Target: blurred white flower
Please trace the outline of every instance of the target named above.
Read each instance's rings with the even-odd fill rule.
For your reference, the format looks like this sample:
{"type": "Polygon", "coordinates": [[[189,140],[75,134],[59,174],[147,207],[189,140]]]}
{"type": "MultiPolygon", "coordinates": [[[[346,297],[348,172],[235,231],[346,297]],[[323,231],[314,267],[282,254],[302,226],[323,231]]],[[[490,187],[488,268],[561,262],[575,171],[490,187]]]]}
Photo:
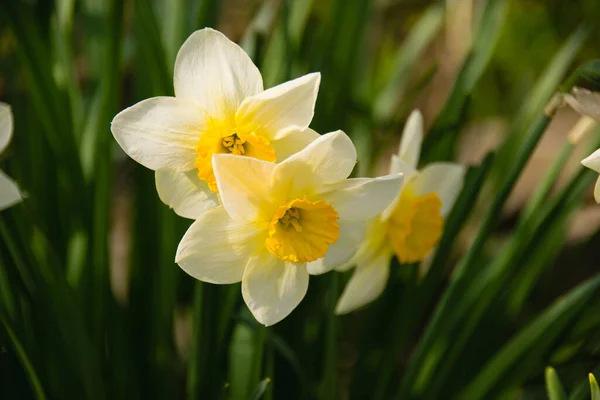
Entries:
{"type": "Polygon", "coordinates": [[[156,184],[160,198],[180,215],[192,219],[218,205],[217,187],[212,164],[212,155],[221,153],[246,156],[267,161],[280,161],[303,148],[319,135],[308,128],[313,116],[320,80],[320,73],[309,74],[264,91],[261,74],[244,51],[220,32],[207,28],[195,32],[185,41],[177,55],[174,72],[175,97],[156,97],[144,100],[121,112],[114,118],[111,127],[115,139],[129,156],[146,167],[156,171],[156,184]]]}
{"type": "MultiPolygon", "coordinates": [[[[600,149],[599,149],[580,162],[583,164],[583,165],[599,173],[600,173],[600,149]]],[[[600,204],[600,177],[596,182],[594,190],[594,197],[596,202],[600,204]]]]}
{"type": "MultiPolygon", "coordinates": [[[[0,171],[0,211],[5,209],[22,201],[23,197],[16,183],[1,170],[0,171]]],[[[13,117],[11,108],[8,104],[0,103],[0,154],[6,149],[11,139],[13,131],[13,117]]]]}
{"type": "Polygon", "coordinates": [[[347,179],[356,163],[356,151],[350,139],[341,130],[321,136],[302,150],[278,164],[248,157],[220,154],[213,155],[214,169],[222,205],[206,212],[191,225],[178,247],[176,261],[185,272],[202,281],[219,284],[227,284],[241,281],[243,298],[256,319],[264,325],[272,325],[286,317],[301,301],[308,287],[309,274],[321,274],[350,261],[363,237],[366,219],[374,217],[388,207],[400,189],[403,179],[400,173],[377,178],[347,179]]]}
{"type": "Polygon", "coordinates": [[[568,104],[581,115],[588,116],[600,122],[600,93],[577,87],[573,87],[571,94],[566,94],[564,97],[568,104]]]}
{"type": "Polygon", "coordinates": [[[390,262],[394,254],[401,263],[412,263],[425,259],[436,246],[443,232],[444,219],[451,209],[462,187],[465,170],[463,166],[453,163],[433,163],[427,166],[422,171],[417,170],[423,136],[423,122],[421,114],[417,111],[413,111],[405,126],[398,154],[392,156],[390,173],[403,173],[405,178],[404,186],[396,194],[394,201],[379,215],[368,222],[365,237],[356,254],[350,262],[337,269],[346,270],[355,265],[355,270],[336,306],[336,314],[348,313],[374,300],[383,292],[389,276],[390,262]]]}

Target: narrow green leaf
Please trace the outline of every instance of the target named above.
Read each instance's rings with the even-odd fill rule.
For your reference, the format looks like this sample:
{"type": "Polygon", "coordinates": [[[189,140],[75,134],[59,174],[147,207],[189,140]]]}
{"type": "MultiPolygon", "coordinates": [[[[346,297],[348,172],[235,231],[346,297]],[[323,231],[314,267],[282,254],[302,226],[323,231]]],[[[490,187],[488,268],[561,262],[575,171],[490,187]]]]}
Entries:
{"type": "Polygon", "coordinates": [[[437,3],[428,8],[423,14],[411,30],[408,36],[399,47],[394,60],[392,73],[387,79],[385,86],[377,89],[378,95],[374,101],[373,110],[374,117],[379,120],[389,120],[393,115],[411,77],[410,73],[418,59],[437,34],[441,27],[444,20],[444,9],[441,4],[437,3]]]}
{"type": "Polygon", "coordinates": [[[507,199],[530,156],[552,118],[544,114],[527,135],[527,140],[515,155],[513,164],[484,219],[473,243],[457,267],[450,283],[434,311],[433,316],[426,330],[413,355],[402,381],[401,388],[396,397],[401,399],[413,386],[418,375],[422,383],[432,378],[422,375],[427,371],[422,369],[423,364],[437,339],[446,337],[449,330],[459,322],[449,310],[454,306],[458,298],[462,297],[473,275],[479,272],[477,261],[487,239],[497,224],[502,213],[503,207],[507,199]]]}
{"type": "Polygon", "coordinates": [[[458,126],[464,114],[464,110],[472,91],[484,72],[492,56],[506,17],[509,0],[491,0],[487,2],[476,32],[473,37],[476,38],[472,49],[458,75],[452,90],[444,107],[436,119],[429,134],[423,144],[423,154],[425,163],[441,159],[449,159],[453,151],[454,141],[458,133],[458,126]]]}
{"type": "Polygon", "coordinates": [[[27,377],[31,385],[33,392],[38,400],[44,400],[47,398],[37,373],[31,362],[26,350],[15,333],[10,323],[0,310],[0,321],[4,329],[6,330],[17,355],[27,375],[27,377]]]}
{"type": "Polygon", "coordinates": [[[546,388],[549,400],[566,400],[567,398],[566,394],[558,376],[554,368],[550,367],[546,368],[545,374],[546,388]]]}
{"type": "Polygon", "coordinates": [[[253,391],[249,397],[249,400],[260,400],[265,393],[269,384],[272,380],[268,377],[259,382],[259,383],[253,391]]]}
{"type": "Polygon", "coordinates": [[[600,389],[596,380],[593,374],[590,373],[589,376],[590,386],[591,396],[591,400],[600,400],[600,389]]]}
{"type": "Polygon", "coordinates": [[[548,329],[552,327],[558,320],[580,308],[591,298],[600,285],[600,274],[575,288],[548,308],[537,318],[519,333],[490,360],[478,375],[461,393],[459,399],[482,399],[492,390],[498,379],[512,367],[535,345],[536,341],[545,335],[548,329]]]}

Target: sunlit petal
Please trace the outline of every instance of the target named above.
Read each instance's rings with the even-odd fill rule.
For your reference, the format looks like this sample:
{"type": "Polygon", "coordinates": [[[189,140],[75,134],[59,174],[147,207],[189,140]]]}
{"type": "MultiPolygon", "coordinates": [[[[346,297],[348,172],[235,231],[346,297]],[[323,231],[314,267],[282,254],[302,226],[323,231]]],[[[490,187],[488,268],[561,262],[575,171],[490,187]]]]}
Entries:
{"type": "Polygon", "coordinates": [[[346,286],[336,306],[335,314],[345,314],[355,310],[371,302],[380,296],[386,286],[389,275],[391,254],[386,252],[382,252],[369,262],[364,264],[358,265],[346,286]]]}
{"type": "Polygon", "coordinates": [[[361,221],[357,222],[342,220],[339,223],[339,229],[340,235],[338,240],[334,243],[330,245],[327,254],[322,258],[307,264],[308,274],[315,275],[323,274],[349,262],[354,255],[364,236],[365,228],[365,222],[361,221]]]}
{"type": "Polygon", "coordinates": [[[232,220],[223,207],[217,207],[200,216],[190,227],[184,236],[177,249],[176,262],[184,271],[195,278],[205,282],[220,284],[234,283],[241,281],[246,264],[253,253],[264,239],[264,234],[254,225],[232,220]]]}
{"type": "Polygon", "coordinates": [[[453,163],[434,163],[425,167],[413,181],[413,188],[416,196],[420,196],[434,191],[442,202],[441,216],[446,216],[452,208],[463,186],[465,171],[465,167],[461,165],[453,163]]]}
{"type": "Polygon", "coordinates": [[[152,170],[167,169],[180,172],[185,172],[193,169],[196,157],[195,150],[200,134],[204,129],[207,115],[195,104],[188,101],[171,97],[155,97],[140,102],[120,112],[112,121],[111,130],[116,140],[127,154],[136,161],[152,170]]]}
{"type": "Polygon", "coordinates": [[[266,326],[272,325],[280,321],[291,313],[305,296],[308,286],[309,276],[304,263],[289,263],[278,259],[270,253],[266,252],[257,254],[249,260],[242,281],[242,294],[245,302],[257,321],[266,326]]]}
{"type": "Polygon", "coordinates": [[[322,193],[323,198],[334,207],[342,219],[352,220],[357,221],[372,218],[381,213],[396,197],[401,189],[404,177],[400,174],[395,174],[374,178],[358,178],[345,180],[329,187],[330,191],[322,193]]]}
{"type": "Polygon", "coordinates": [[[320,137],[318,133],[309,128],[303,130],[293,129],[279,139],[272,141],[271,144],[275,150],[276,154],[276,159],[280,162],[286,159],[290,156],[300,151],[312,142],[320,137]]]}
{"type": "Polygon", "coordinates": [[[423,118],[421,114],[418,110],[414,110],[409,117],[405,125],[400,146],[398,155],[405,163],[414,168],[418,165],[423,137],[423,118]]]}
{"type": "Polygon", "coordinates": [[[0,171],[0,211],[5,209],[20,202],[23,198],[16,183],[1,170],[0,171]]]}
{"type": "Polygon", "coordinates": [[[174,77],[175,93],[177,97],[194,101],[214,118],[221,119],[235,112],[245,98],[256,94],[262,91],[263,87],[261,74],[249,57],[238,45],[234,43],[221,33],[210,28],[206,28],[195,32],[187,39],[180,49],[175,62],[174,77]]]}
{"type": "Polygon", "coordinates": [[[276,164],[252,158],[221,154],[214,154],[213,159],[213,166],[222,203],[231,217],[235,219],[242,219],[250,221],[262,220],[266,222],[270,221],[276,208],[280,204],[275,204],[271,194],[272,190],[273,176],[276,164]]]}
{"type": "Polygon", "coordinates": [[[9,143],[11,139],[13,132],[13,117],[10,105],[0,102],[0,154],[5,150],[9,143]]]}
{"type": "Polygon", "coordinates": [[[199,179],[196,170],[194,170],[184,173],[165,171],[156,171],[155,178],[156,188],[161,201],[171,208],[179,215],[185,218],[196,219],[205,212],[219,205],[218,195],[209,189],[207,184],[199,179]]]}
{"type": "Polygon", "coordinates": [[[320,81],[320,73],[312,73],[276,86],[246,99],[238,109],[236,118],[237,124],[268,138],[272,140],[281,138],[290,128],[294,127],[301,130],[307,128],[313,118],[315,105],[320,81]]]}

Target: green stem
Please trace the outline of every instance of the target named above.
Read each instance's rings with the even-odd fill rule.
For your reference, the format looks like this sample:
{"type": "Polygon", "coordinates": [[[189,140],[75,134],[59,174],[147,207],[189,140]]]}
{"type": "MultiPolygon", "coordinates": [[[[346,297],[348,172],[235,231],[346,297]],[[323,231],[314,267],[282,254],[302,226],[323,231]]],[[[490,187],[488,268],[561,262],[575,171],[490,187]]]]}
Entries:
{"type": "Polygon", "coordinates": [[[203,312],[203,294],[204,284],[201,282],[195,282],[193,313],[193,333],[190,354],[190,358],[187,373],[187,396],[188,400],[202,399],[201,391],[202,383],[202,367],[201,352],[203,340],[202,330],[203,312]]]}
{"type": "Polygon", "coordinates": [[[255,351],[253,355],[252,364],[252,368],[249,381],[248,382],[249,387],[247,389],[246,393],[252,393],[254,389],[260,383],[263,372],[263,359],[265,348],[266,327],[259,324],[255,331],[255,351]]]}
{"type": "Polygon", "coordinates": [[[0,321],[8,335],[18,357],[25,371],[34,393],[38,400],[45,400],[46,396],[40,380],[34,368],[26,351],[21,342],[15,333],[10,323],[0,310],[0,321]]]}
{"type": "Polygon", "coordinates": [[[329,294],[327,316],[325,351],[322,386],[322,399],[336,399],[337,375],[338,343],[338,318],[335,313],[335,307],[339,291],[340,282],[339,284],[340,274],[333,272],[330,276],[329,294]]]}

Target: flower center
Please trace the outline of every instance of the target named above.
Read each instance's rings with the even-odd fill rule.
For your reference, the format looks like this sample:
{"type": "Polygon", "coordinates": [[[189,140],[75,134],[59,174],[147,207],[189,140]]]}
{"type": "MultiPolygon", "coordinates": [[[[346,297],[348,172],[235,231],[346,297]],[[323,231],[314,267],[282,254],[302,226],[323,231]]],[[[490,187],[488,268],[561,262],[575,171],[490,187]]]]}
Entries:
{"type": "Polygon", "coordinates": [[[226,137],[222,139],[222,143],[223,147],[229,151],[229,153],[236,155],[245,155],[245,150],[244,145],[246,141],[238,136],[235,132],[234,134],[226,137]]]}
{"type": "Polygon", "coordinates": [[[420,196],[415,196],[410,184],[402,191],[398,205],[390,217],[387,229],[393,250],[401,263],[410,263],[423,260],[437,244],[443,231],[443,219],[441,215],[441,209],[442,203],[436,193],[430,193],[420,196]]]}
{"type": "Polygon", "coordinates": [[[338,215],[334,208],[326,202],[321,200],[312,202],[305,197],[301,199],[296,199],[278,208],[270,223],[269,230],[269,235],[265,241],[265,245],[270,252],[280,259],[293,262],[309,262],[324,257],[330,244],[334,243],[339,239],[338,215]]]}
{"type": "Polygon", "coordinates": [[[269,140],[252,132],[246,132],[246,129],[240,129],[236,127],[234,123],[228,121],[224,122],[211,120],[208,124],[206,130],[201,133],[196,149],[197,158],[195,164],[198,170],[198,176],[201,180],[206,181],[211,190],[218,192],[212,164],[212,155],[216,153],[219,154],[231,154],[241,156],[246,156],[272,162],[276,161],[275,150],[270,144],[269,140]]]}

